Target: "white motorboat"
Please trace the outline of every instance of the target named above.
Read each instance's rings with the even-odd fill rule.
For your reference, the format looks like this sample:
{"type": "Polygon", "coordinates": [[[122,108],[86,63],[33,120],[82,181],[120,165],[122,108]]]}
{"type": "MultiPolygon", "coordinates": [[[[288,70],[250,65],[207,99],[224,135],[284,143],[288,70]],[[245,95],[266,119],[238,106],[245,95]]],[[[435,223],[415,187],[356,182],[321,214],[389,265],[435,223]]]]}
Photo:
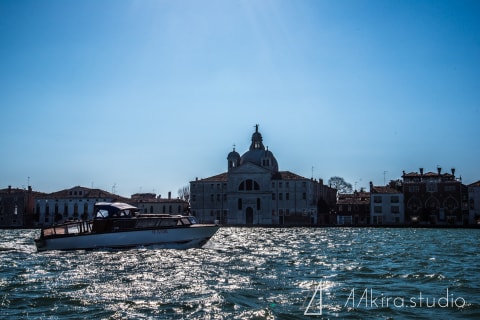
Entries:
{"type": "Polygon", "coordinates": [[[73,221],[49,227],[42,228],[40,237],[34,240],[38,251],[55,250],[67,250],[109,248],[123,248],[154,245],[163,248],[172,248],[185,249],[195,247],[202,247],[216,232],[220,226],[215,224],[198,224],[193,216],[157,214],[140,214],[138,208],[125,203],[114,202],[114,203],[100,202],[95,204],[95,215],[92,221],[73,221]]]}

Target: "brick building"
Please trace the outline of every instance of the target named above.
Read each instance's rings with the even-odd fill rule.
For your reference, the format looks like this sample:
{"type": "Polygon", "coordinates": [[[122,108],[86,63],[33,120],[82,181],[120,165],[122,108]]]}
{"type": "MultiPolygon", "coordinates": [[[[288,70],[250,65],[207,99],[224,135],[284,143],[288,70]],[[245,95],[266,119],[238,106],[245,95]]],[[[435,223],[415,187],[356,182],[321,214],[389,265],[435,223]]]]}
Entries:
{"type": "Polygon", "coordinates": [[[461,183],[461,179],[455,178],[455,169],[451,169],[451,173],[442,173],[442,169],[438,167],[436,172],[429,172],[425,173],[422,167],[419,172],[403,173],[403,190],[405,205],[405,223],[414,223],[440,225],[444,224],[455,225],[468,224],[468,190],[466,186],[461,183]]]}

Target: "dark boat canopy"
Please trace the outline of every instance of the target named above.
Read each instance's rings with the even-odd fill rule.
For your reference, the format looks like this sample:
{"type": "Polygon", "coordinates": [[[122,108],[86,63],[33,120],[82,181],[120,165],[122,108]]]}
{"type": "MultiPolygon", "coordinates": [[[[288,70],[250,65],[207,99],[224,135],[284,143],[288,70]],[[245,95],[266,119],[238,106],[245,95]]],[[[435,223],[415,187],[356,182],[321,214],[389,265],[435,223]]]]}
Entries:
{"type": "Polygon", "coordinates": [[[95,218],[125,217],[133,216],[133,214],[140,210],[136,207],[126,203],[116,202],[111,203],[107,202],[99,202],[95,204],[95,218]]]}

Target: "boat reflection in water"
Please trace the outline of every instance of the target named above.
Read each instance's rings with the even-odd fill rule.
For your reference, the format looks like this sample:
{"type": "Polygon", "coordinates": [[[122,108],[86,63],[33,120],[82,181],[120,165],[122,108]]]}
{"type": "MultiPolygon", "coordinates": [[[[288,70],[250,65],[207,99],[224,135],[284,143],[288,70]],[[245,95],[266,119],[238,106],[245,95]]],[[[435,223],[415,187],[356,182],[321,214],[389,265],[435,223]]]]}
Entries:
{"type": "Polygon", "coordinates": [[[43,228],[40,237],[34,240],[38,251],[55,250],[66,250],[108,248],[125,248],[139,246],[155,245],[164,248],[184,249],[197,247],[201,247],[219,230],[219,225],[213,224],[198,224],[193,216],[189,216],[158,214],[140,214],[138,208],[125,203],[116,202],[112,203],[104,202],[95,203],[95,215],[93,221],[75,221],[49,227],[43,228]]]}

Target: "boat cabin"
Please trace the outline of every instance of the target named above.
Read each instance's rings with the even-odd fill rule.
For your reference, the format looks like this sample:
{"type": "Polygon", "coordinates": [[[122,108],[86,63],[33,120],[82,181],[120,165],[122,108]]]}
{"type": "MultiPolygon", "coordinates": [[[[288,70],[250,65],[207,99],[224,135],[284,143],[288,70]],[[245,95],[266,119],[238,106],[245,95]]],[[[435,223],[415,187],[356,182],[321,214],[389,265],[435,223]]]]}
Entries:
{"type": "Polygon", "coordinates": [[[169,228],[188,227],[197,223],[193,216],[186,216],[162,214],[140,214],[139,209],[129,204],[116,202],[115,203],[99,202],[94,205],[95,210],[93,221],[70,221],[63,224],[42,229],[42,236],[47,237],[53,237],[61,235],[75,235],[89,233],[105,233],[125,231],[130,231],[150,229],[154,230],[157,229],[169,228]]]}

